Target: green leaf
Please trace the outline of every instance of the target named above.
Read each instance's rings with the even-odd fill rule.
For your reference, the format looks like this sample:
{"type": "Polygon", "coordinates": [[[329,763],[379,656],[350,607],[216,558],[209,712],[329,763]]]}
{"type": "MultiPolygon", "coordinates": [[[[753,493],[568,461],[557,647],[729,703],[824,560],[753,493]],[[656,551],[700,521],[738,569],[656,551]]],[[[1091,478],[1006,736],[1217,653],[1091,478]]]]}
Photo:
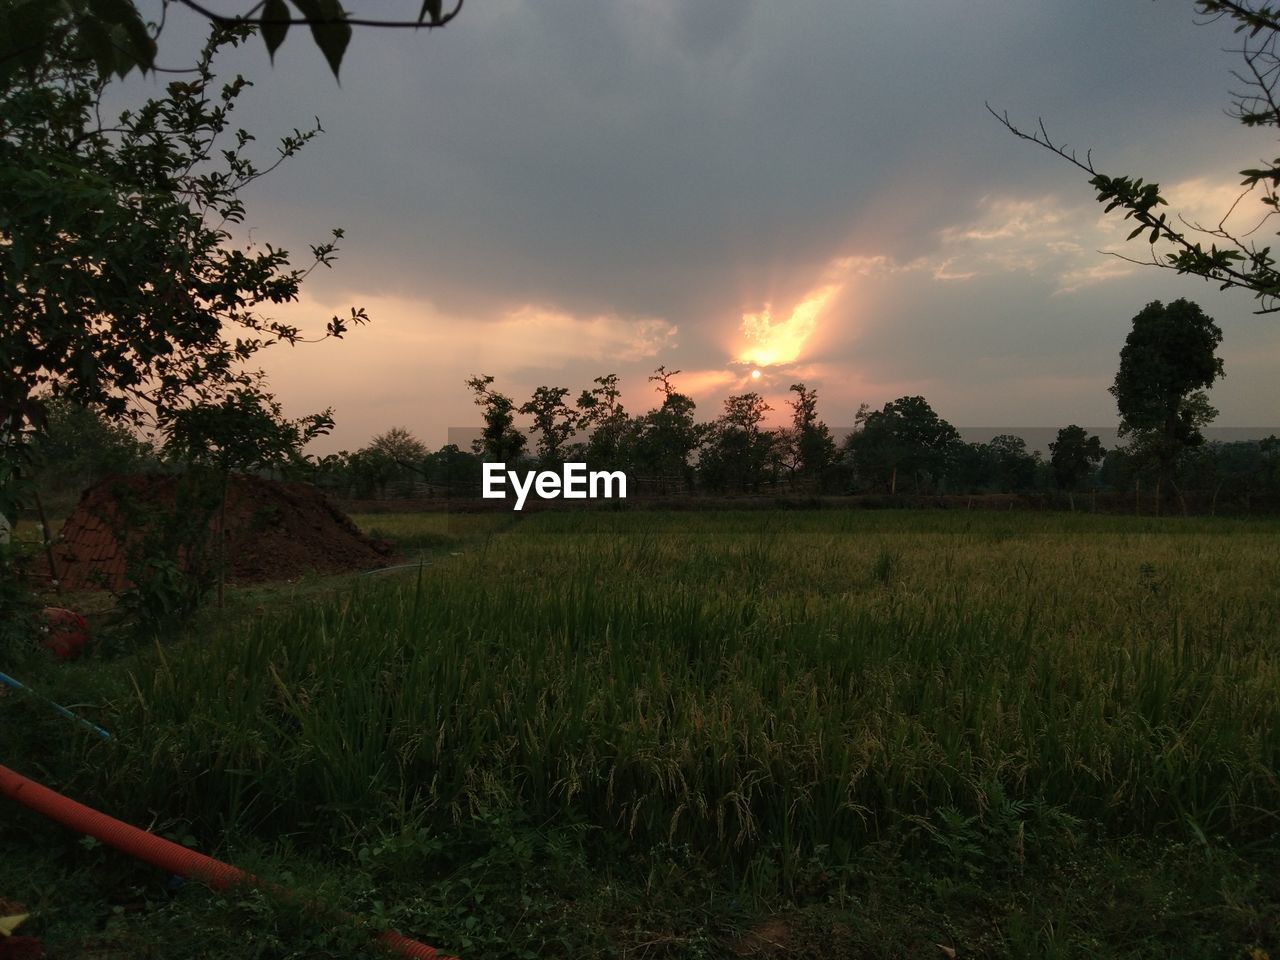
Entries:
{"type": "Polygon", "coordinates": [[[346,15],[339,0],[292,0],[308,21],[314,21],[310,24],[313,37],[325,56],[336,78],[339,74],[339,70],[344,53],[352,34],[351,26],[345,22],[346,15]]]}
{"type": "Polygon", "coordinates": [[[108,28],[102,21],[90,17],[82,22],[76,39],[83,53],[94,62],[100,75],[104,77],[113,72],[116,64],[116,52],[108,28]]]}
{"type": "Polygon", "coordinates": [[[273,63],[275,52],[283,42],[289,28],[290,14],[285,0],[265,0],[262,15],[261,32],[269,54],[273,63]]]}

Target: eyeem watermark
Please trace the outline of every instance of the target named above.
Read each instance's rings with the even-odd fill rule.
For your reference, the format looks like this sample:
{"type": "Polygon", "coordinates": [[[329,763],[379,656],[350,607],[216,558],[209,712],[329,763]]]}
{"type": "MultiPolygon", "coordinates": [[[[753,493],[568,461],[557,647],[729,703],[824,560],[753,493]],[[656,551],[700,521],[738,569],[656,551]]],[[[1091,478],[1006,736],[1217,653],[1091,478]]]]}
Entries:
{"type": "Polygon", "coordinates": [[[487,463],[483,464],[482,497],[486,499],[506,499],[508,495],[505,489],[508,482],[515,495],[514,510],[521,511],[531,490],[543,499],[555,499],[561,497],[565,499],[625,499],[627,495],[627,477],[623,471],[589,471],[583,462],[569,462],[562,465],[561,473],[549,470],[537,471],[526,471],[523,476],[515,471],[507,471],[505,463],[487,463]]]}

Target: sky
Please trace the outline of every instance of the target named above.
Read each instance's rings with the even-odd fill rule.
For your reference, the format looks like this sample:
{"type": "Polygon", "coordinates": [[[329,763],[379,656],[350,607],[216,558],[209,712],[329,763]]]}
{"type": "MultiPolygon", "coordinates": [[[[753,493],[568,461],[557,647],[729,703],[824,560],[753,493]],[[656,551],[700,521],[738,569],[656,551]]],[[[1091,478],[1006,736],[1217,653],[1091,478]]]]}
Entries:
{"type": "MultiPolygon", "coordinates": [[[[1201,24],[1187,0],[960,0],[872,3],[861,0],[471,0],[452,24],[438,31],[356,29],[336,82],[310,36],[295,27],[272,63],[257,39],[220,60],[220,71],[254,81],[233,116],[270,158],[272,139],[319,119],[325,133],[247,192],[246,239],[286,247],[299,261],[336,226],[346,231],[338,262],[309,276],[300,301],[271,315],[319,333],[330,316],[364,306],[373,321],[341,340],[272,350],[261,357],[273,389],[291,416],[333,407],[337,428],[312,451],[355,450],[389,427],[407,427],[432,448],[481,419],[464,381],[482,373],[520,404],[541,384],[581,391],[603,374],[619,374],[628,410],[639,414],[658,402],[649,375],[662,364],[709,420],[729,395],[755,389],[771,402],[775,423],[788,419],[788,386],[801,381],[818,390],[820,415],[833,426],[852,424],[856,408],[919,393],[957,427],[1001,429],[1116,424],[1111,385],[1132,316],[1151,300],[1195,299],[1222,327],[1226,377],[1210,391],[1222,426],[1274,428],[1280,417],[1280,315],[1256,316],[1252,296],[1102,253],[1149,254],[1118,216],[1105,216],[1081,170],[1006,131],[983,104],[1086,152],[1101,171],[1159,181],[1172,211],[1215,224],[1238,194],[1239,171],[1275,154],[1273,132],[1247,130],[1227,115],[1239,41],[1226,22],[1201,24]]],[[[198,15],[173,7],[160,44],[160,62],[179,67],[204,29],[198,15]]],[[[362,15],[415,17],[420,3],[347,0],[362,15]]],[[[132,77],[114,94],[122,104],[156,92],[156,81],[132,77]]],[[[1252,196],[1237,206],[1233,224],[1249,230],[1263,210],[1252,196]]],[[[214,8],[236,13],[246,3],[227,0],[214,8]]]]}

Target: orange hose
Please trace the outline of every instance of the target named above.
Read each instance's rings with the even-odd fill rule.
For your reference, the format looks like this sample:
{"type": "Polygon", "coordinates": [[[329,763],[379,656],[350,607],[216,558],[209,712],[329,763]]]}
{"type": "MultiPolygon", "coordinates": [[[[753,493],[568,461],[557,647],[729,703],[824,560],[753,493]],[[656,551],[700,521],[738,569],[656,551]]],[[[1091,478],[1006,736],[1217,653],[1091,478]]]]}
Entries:
{"type": "MultiPolygon", "coordinates": [[[[243,884],[261,885],[257,879],[237,868],[125,823],[79,803],[0,765],[0,793],[77,832],[84,833],[126,854],[170,873],[198,880],[217,890],[243,884]]],[[[457,960],[441,954],[433,948],[389,930],[375,936],[375,941],[395,954],[415,960],[457,960]]]]}

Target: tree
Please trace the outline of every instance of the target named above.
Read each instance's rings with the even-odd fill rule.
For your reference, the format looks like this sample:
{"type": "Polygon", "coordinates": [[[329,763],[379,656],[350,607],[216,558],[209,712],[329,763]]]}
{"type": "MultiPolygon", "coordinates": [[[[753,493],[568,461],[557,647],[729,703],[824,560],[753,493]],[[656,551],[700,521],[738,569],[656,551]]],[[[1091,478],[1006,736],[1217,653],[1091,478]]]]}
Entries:
{"type": "Polygon", "coordinates": [[[890,493],[896,493],[899,471],[910,476],[917,492],[931,479],[935,484],[943,478],[952,455],[961,439],[952,425],[938,416],[922,396],[907,396],[888,403],[879,411],[871,411],[864,405],[855,417],[856,430],[845,443],[861,475],[875,483],[887,483],[890,493]]]}
{"type": "Polygon", "coordinates": [[[385,494],[388,483],[394,480],[402,483],[403,495],[412,495],[414,477],[425,479],[427,475],[426,459],[429,455],[428,448],[405,427],[393,427],[374,437],[364,452],[369,456],[364,467],[375,475],[378,487],[385,494]]]}
{"type": "MultiPolygon", "coordinates": [[[[116,74],[123,77],[136,68],[146,72],[156,68],[157,40],[164,26],[147,24],[132,0],[11,0],[0,6],[0,83],[16,72],[36,69],[52,51],[66,50],[78,60],[92,64],[102,77],[116,74]]],[[[195,0],[172,0],[216,26],[259,30],[271,58],[285,39],[291,26],[307,26],[336,77],[354,26],[381,27],[440,28],[454,19],[463,7],[461,0],[446,14],[441,0],[425,0],[416,19],[396,20],[350,16],[339,0],[262,0],[243,13],[223,13],[195,0]]]]}
{"type": "MultiPolygon", "coordinates": [[[[1216,226],[1205,226],[1179,216],[1172,219],[1157,208],[1168,205],[1157,183],[1128,176],[1112,176],[1098,172],[1088,151],[1084,159],[1050,138],[1042,120],[1035,131],[1025,132],[987,104],[987,109],[1013,134],[1056,153],[1086,173],[1106,211],[1124,210],[1124,218],[1136,223],[1128,239],[1144,237],[1152,247],[1149,259],[1121,258],[1201,277],[1217,283],[1221,289],[1239,288],[1251,291],[1260,304],[1258,313],[1280,312],[1280,273],[1270,247],[1233,232],[1225,223],[1242,198],[1255,190],[1262,190],[1261,201],[1273,214],[1280,211],[1280,157],[1260,167],[1239,171],[1244,190],[1216,226]],[[1162,240],[1172,245],[1173,250],[1158,256],[1154,245],[1162,240]]],[[[1233,73],[1244,89],[1234,93],[1229,113],[1248,127],[1280,127],[1280,8],[1259,0],[1194,0],[1198,11],[1213,20],[1226,17],[1236,21],[1235,32],[1243,37],[1239,52],[1244,62],[1244,70],[1233,73]]]]}
{"type": "Polygon", "coordinates": [[[56,495],[76,496],[86,487],[110,474],[134,472],[155,461],[156,451],[124,425],[109,422],[93,410],[64,399],[54,399],[46,403],[46,428],[33,447],[34,482],[42,494],[51,491],[56,495]]]}
{"type": "Polygon", "coordinates": [[[370,444],[371,447],[381,452],[391,459],[415,470],[419,469],[418,464],[429,454],[426,446],[405,427],[394,427],[374,437],[370,444]]]}
{"type": "Polygon", "coordinates": [[[479,490],[482,478],[482,462],[476,454],[462,450],[454,444],[447,444],[434,453],[428,454],[427,463],[431,481],[445,488],[445,496],[452,497],[455,491],[479,490]]]}
{"type": "Polygon", "coordinates": [[[1199,429],[1217,415],[1202,391],[1223,375],[1223,361],[1215,355],[1223,334],[1216,324],[1194,303],[1181,298],[1166,305],[1157,300],[1150,303],[1132,319],[1132,328],[1120,353],[1120,366],[1110,392],[1116,399],[1121,418],[1120,433],[1133,435],[1139,448],[1147,449],[1158,465],[1160,482],[1165,492],[1178,491],[1174,483],[1174,468],[1180,451],[1204,442],[1199,429]]]}
{"type": "Polygon", "coordinates": [[[628,454],[627,447],[635,428],[635,423],[627,414],[621,402],[621,394],[616,373],[593,379],[595,387],[583,391],[577,401],[580,429],[587,430],[589,434],[585,452],[589,463],[599,468],[615,468],[623,466],[628,454]]]}
{"type": "Polygon", "coordinates": [[[1073,424],[1062,428],[1058,432],[1056,440],[1049,443],[1050,461],[1055,481],[1060,488],[1067,491],[1074,509],[1073,494],[1094,471],[1106,454],[1097,435],[1090,436],[1084,428],[1073,424]]]}
{"type": "MultiPolygon", "coordinates": [[[[256,383],[251,386],[234,388],[215,402],[202,402],[177,410],[166,425],[165,452],[192,465],[211,469],[216,487],[216,497],[211,499],[197,495],[193,502],[204,500],[217,506],[216,565],[218,606],[223,605],[225,585],[226,514],[232,473],[279,466],[300,461],[302,448],[314,438],[327,434],[333,426],[330,410],[294,421],[285,419],[277,401],[256,383]]],[[[187,542],[179,544],[189,560],[197,553],[207,533],[207,524],[184,517],[173,527],[186,533],[187,542]]],[[[192,609],[200,597],[202,572],[197,570],[192,578],[192,609]]]]}
{"type": "Polygon", "coordinates": [[[760,428],[766,415],[772,408],[758,393],[750,392],[725,399],[724,412],[711,426],[708,442],[701,457],[702,474],[714,486],[723,488],[731,486],[743,491],[759,489],[773,456],[776,439],[772,433],[760,428]]]}
{"type": "Polygon", "coordinates": [[[470,378],[466,382],[475,395],[475,403],[482,408],[485,425],[481,437],[475,444],[475,452],[483,456],[490,462],[513,462],[521,456],[527,444],[526,438],[514,425],[515,404],[510,397],[492,390],[493,376],[483,375],[470,378]]]}
{"type": "MultiPolygon", "coordinates": [[[[301,283],[315,266],[332,264],[342,232],[311,248],[312,263],[303,269],[291,267],[288,252],[268,244],[236,246],[228,229],[247,215],[240,192],[302,148],[319,130],[295,131],[280,142],[277,160],[263,170],[249,157],[252,134],[230,129],[229,116],[246,84],[242,77],[219,85],[211,64],[218,49],[244,41],[249,29],[215,30],[189,79],[170,83],[165,94],[121,115],[112,128],[98,121],[105,82],[89,63],[76,59],[65,38],[34,67],[0,81],[0,281],[0,454],[0,513],[17,504],[27,442],[44,428],[47,397],[65,397],[114,421],[149,422],[164,433],[185,410],[220,402],[233,393],[260,389],[261,377],[244,367],[262,348],[304,340],[301,329],[265,315],[270,306],[297,300],[301,283]]],[[[354,307],[349,318],[332,317],[322,338],[338,336],[369,318],[354,307]]]]}
{"type": "Polygon", "coordinates": [[[791,384],[789,390],[797,396],[789,402],[792,409],[792,436],[795,446],[794,452],[798,473],[805,478],[820,478],[835,459],[836,445],[826,424],[817,418],[817,393],[802,383],[791,384]]]}
{"type": "Polygon", "coordinates": [[[534,417],[534,428],[538,434],[538,453],[543,462],[549,465],[562,462],[562,450],[578,429],[579,418],[577,412],[566,403],[565,399],[569,394],[569,388],[540,386],[535,389],[532,398],[520,407],[518,412],[534,417]]]}
{"type": "Polygon", "coordinates": [[[982,445],[991,468],[991,484],[1001,492],[1034,489],[1036,479],[1037,457],[1027,451],[1025,439],[1014,435],[1002,434],[994,437],[990,442],[982,445]]]}
{"type": "Polygon", "coordinates": [[[671,379],[679,374],[679,370],[669,371],[660,365],[648,379],[658,384],[657,389],[663,397],[660,407],[646,413],[638,426],[637,457],[641,464],[656,473],[663,489],[673,480],[683,480],[687,486],[691,481],[689,457],[700,445],[704,432],[694,420],[696,404],[692,398],[675,389],[671,379]]]}

